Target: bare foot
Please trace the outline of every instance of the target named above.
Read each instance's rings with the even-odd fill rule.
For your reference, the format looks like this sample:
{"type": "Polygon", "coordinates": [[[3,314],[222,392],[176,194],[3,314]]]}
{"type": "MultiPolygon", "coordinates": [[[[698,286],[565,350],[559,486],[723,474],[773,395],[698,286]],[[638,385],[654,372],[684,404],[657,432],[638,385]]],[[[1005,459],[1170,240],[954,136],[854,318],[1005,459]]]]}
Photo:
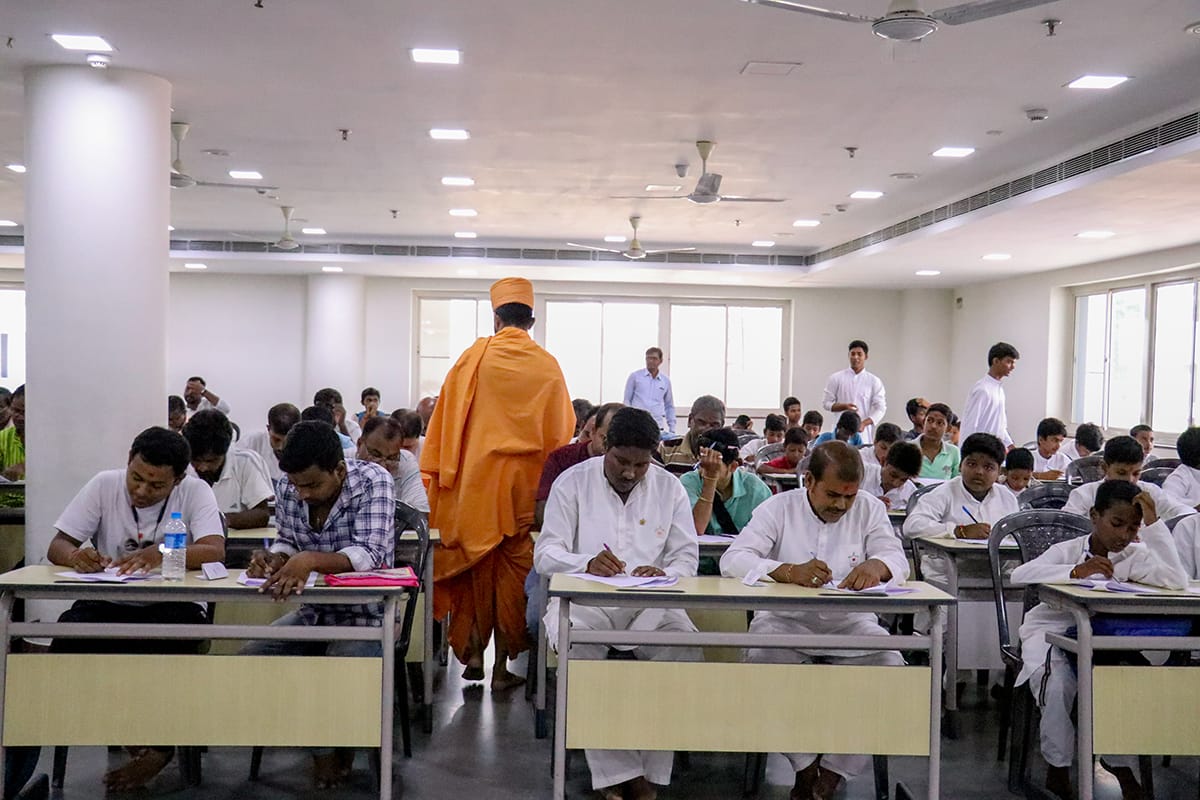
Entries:
{"type": "Polygon", "coordinates": [[[151,749],[146,750],[122,766],[107,773],[103,779],[106,786],[111,791],[122,792],[140,789],[160,773],[173,757],[174,751],[160,751],[151,749]]]}
{"type": "Polygon", "coordinates": [[[623,788],[626,784],[622,783],[597,790],[600,800],[624,800],[623,788]]]}
{"type": "Polygon", "coordinates": [[[491,683],[491,689],[494,691],[505,691],[525,684],[525,678],[510,672],[502,668],[494,668],[491,683]]]}
{"type": "Polygon", "coordinates": [[[629,800],[656,800],[657,796],[657,792],[654,786],[644,776],[640,776],[631,780],[628,784],[628,794],[629,800]]]}
{"type": "Polygon", "coordinates": [[[484,680],[485,674],[482,662],[479,663],[469,662],[468,663],[462,674],[463,679],[468,681],[475,682],[484,680]]]}
{"type": "Polygon", "coordinates": [[[812,796],[814,800],[830,800],[845,782],[844,777],[835,772],[822,767],[819,771],[818,777],[813,787],[812,796]]]}

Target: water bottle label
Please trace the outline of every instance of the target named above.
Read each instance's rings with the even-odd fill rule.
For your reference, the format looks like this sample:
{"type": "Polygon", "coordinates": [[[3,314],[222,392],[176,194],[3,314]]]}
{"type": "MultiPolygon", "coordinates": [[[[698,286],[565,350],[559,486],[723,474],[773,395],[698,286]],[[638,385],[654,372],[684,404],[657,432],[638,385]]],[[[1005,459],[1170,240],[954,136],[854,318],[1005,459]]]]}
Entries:
{"type": "Polygon", "coordinates": [[[186,546],[187,533],[164,533],[164,546],[168,549],[184,549],[186,546]]]}

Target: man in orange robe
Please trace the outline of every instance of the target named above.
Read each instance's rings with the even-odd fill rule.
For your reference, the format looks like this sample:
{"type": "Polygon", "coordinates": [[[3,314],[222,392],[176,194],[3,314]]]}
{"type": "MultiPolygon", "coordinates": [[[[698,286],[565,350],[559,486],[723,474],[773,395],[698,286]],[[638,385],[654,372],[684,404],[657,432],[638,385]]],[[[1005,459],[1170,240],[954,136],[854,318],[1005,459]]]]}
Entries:
{"type": "Polygon", "coordinates": [[[494,630],[497,639],[491,687],[500,690],[521,684],[523,679],[507,671],[507,660],[527,649],[524,581],[532,566],[533,544],[529,534],[534,518],[536,487],[547,455],[572,437],[575,413],[558,362],[529,337],[534,299],[532,283],[522,278],[505,278],[490,287],[496,335],[478,339],[448,372],[432,416],[419,462],[429,493],[430,525],[440,531],[442,546],[435,560],[434,614],[441,620],[450,613],[449,640],[468,680],[483,680],[483,653],[494,630]]]}

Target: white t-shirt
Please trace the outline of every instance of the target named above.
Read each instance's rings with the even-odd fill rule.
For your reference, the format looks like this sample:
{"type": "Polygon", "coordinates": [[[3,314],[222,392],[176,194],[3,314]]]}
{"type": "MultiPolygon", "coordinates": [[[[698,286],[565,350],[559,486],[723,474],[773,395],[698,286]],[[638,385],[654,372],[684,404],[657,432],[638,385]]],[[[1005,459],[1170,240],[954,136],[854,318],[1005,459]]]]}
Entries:
{"type": "MultiPolygon", "coordinates": [[[[241,512],[255,507],[264,501],[274,498],[274,485],[269,476],[262,458],[254,451],[231,447],[227,453],[220,477],[212,487],[219,508],[223,513],[241,512]]],[[[190,466],[188,472],[188,476],[199,477],[190,466]]]]}
{"type": "Polygon", "coordinates": [[[250,433],[234,444],[235,448],[254,452],[259,455],[265,466],[272,485],[274,485],[283,474],[278,464],[278,459],[271,446],[269,432],[265,429],[250,433]]]}
{"type": "Polygon", "coordinates": [[[1055,470],[1065,474],[1066,468],[1070,464],[1071,460],[1067,454],[1060,448],[1060,450],[1048,458],[1042,456],[1039,450],[1035,448],[1031,451],[1034,457],[1034,468],[1033,472],[1040,473],[1055,470]]]}
{"type": "Polygon", "coordinates": [[[1181,463],[1164,481],[1162,485],[1164,492],[1176,499],[1193,507],[1200,505],[1200,471],[1181,463]]]}
{"type": "Polygon", "coordinates": [[[211,488],[201,479],[187,475],[175,486],[166,500],[149,507],[134,510],[126,486],[126,469],[101,471],[87,483],[66,507],[55,524],[56,529],[82,544],[90,540],[98,552],[115,560],[139,548],[139,531],[141,546],[150,546],[162,540],[161,532],[173,512],[180,512],[188,531],[188,545],[208,536],[224,536],[217,500],[211,488]]]}

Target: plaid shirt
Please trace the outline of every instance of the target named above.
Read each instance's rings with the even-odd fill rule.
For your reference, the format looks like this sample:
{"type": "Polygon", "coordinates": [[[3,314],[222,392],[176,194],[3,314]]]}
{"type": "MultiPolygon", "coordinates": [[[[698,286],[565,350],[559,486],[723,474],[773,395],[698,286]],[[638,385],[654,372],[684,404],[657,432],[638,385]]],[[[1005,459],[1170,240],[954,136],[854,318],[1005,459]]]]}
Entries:
{"type": "MultiPolygon", "coordinates": [[[[347,474],[340,492],[321,531],[313,531],[310,525],[308,504],[300,500],[295,488],[285,474],[278,482],[276,520],[278,536],[270,551],[292,555],[305,551],[344,554],[350,561],[355,572],[393,566],[395,533],[394,526],[395,501],[393,477],[383,468],[370,462],[352,460],[346,462],[347,474]]],[[[302,605],[299,612],[306,624],[326,625],[376,626],[381,624],[382,603],[364,605],[302,605]]]]}

